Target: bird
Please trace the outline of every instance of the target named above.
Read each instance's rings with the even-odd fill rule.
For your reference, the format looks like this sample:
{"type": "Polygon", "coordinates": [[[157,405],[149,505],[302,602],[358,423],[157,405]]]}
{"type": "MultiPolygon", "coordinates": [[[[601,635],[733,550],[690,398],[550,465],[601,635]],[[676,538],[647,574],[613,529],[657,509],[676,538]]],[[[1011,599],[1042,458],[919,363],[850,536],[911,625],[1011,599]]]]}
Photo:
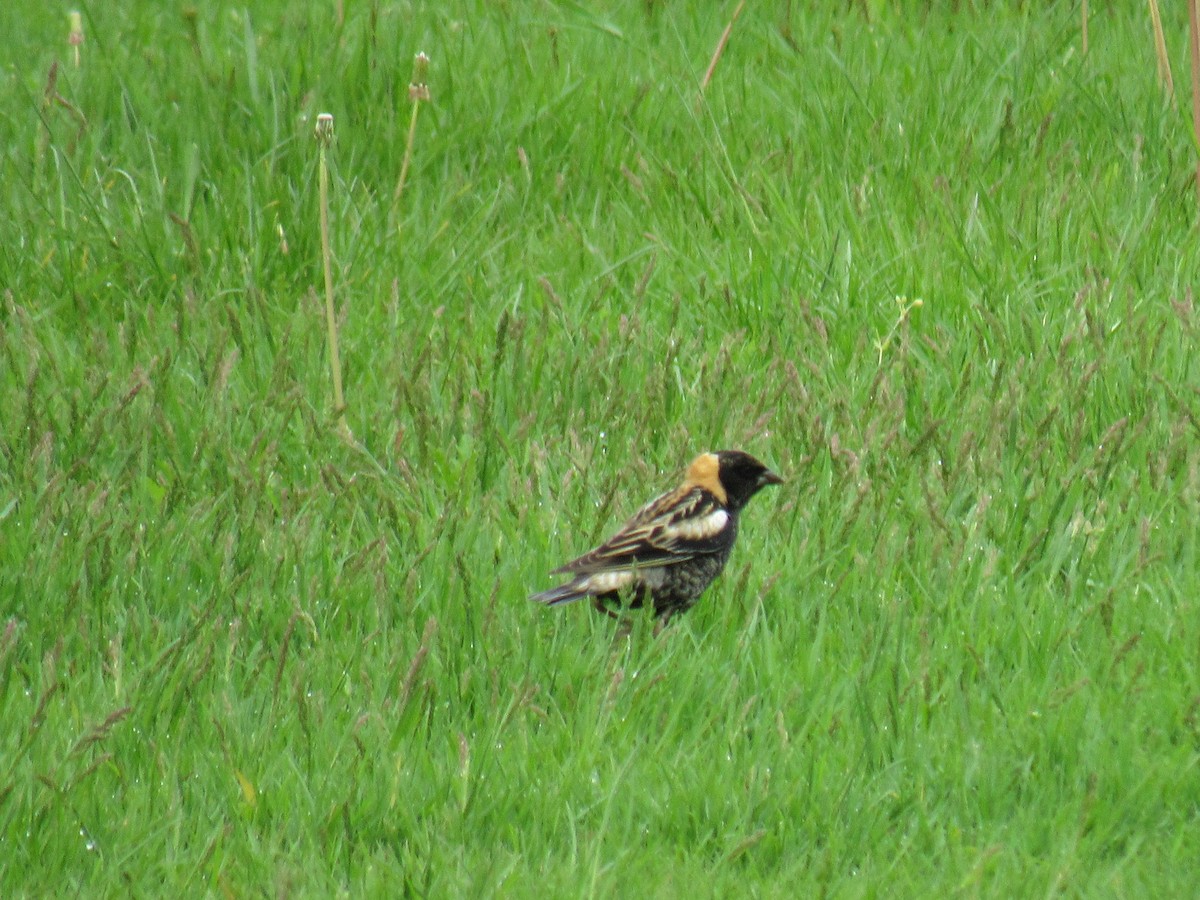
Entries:
{"type": "Polygon", "coordinates": [[[531,595],[530,601],[554,607],[588,597],[599,611],[615,617],[624,600],[633,609],[651,601],[661,626],[677,613],[688,610],[725,567],[737,535],[740,511],[762,488],[783,483],[783,479],[755,457],[738,449],[701,453],[689,464],[682,484],[648,502],[606,542],[549,573],[573,576],[565,584],[531,595]]]}

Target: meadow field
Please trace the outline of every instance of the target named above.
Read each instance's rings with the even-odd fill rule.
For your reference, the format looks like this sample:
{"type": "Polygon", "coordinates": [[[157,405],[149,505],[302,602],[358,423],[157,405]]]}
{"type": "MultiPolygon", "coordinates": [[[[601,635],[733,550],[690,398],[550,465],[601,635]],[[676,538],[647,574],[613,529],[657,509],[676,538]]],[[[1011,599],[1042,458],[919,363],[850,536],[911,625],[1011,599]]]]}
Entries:
{"type": "Polygon", "coordinates": [[[1177,98],[1156,77],[1153,34],[1145,2],[1093,3],[1085,55],[1078,3],[749,2],[735,20],[736,2],[394,1],[82,4],[83,44],[69,45],[66,7],[0,4],[0,504],[0,896],[309,897],[1160,897],[1193,895],[1200,880],[1200,414],[1198,209],[1184,5],[1163,5],[1177,98]],[[549,611],[526,597],[555,583],[548,571],[606,536],[705,449],[751,451],[788,479],[750,504],[729,568],[693,609],[660,632],[639,613],[627,634],[583,604],[549,611]],[[320,112],[335,117],[328,162],[330,244],[349,437],[339,429],[329,366],[314,125],[320,112]],[[414,112],[409,88],[416,53],[428,54],[428,97],[414,112]]]}

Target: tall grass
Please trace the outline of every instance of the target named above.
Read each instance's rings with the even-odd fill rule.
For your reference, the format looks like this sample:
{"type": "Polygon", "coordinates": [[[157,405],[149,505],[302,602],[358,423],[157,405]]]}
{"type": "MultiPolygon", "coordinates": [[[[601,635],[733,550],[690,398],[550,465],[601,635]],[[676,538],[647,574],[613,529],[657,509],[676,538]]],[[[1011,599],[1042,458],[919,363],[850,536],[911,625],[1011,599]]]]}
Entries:
{"type": "MultiPolygon", "coordinates": [[[[0,894],[621,895],[1180,895],[1194,889],[1200,855],[1200,722],[1195,211],[1189,126],[1167,103],[1148,63],[1155,41],[1143,5],[1093,8],[1085,58],[1074,7],[744,7],[698,105],[699,88],[734,6],[493,4],[323,6],[262,2],[238,6],[84,5],[85,50],[75,70],[61,19],[0,7],[11,52],[0,99],[0,723],[0,894]],[[790,478],[783,490],[754,502],[726,576],[660,636],[640,617],[626,640],[582,606],[550,614],[526,603],[552,566],[606,534],[702,448],[748,448],[790,478]],[[337,116],[329,211],[351,446],[331,430],[313,129],[318,110],[337,116]],[[399,206],[393,204],[413,113],[407,88],[415,52],[429,53],[431,85],[399,206]]],[[[1165,34],[1183,35],[1182,10],[1163,9],[1165,34]]]]}

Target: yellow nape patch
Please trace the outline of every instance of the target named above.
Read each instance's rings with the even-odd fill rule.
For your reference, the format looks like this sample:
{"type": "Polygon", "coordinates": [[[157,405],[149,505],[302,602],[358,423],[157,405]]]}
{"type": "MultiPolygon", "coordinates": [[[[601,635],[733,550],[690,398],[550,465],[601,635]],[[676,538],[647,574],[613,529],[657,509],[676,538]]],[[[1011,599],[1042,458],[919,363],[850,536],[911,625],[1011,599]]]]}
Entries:
{"type": "Polygon", "coordinates": [[[711,493],[723,504],[727,503],[727,495],[719,477],[719,469],[720,465],[718,457],[712,453],[704,453],[697,457],[689,466],[686,476],[686,483],[692,486],[699,487],[711,493]]]}

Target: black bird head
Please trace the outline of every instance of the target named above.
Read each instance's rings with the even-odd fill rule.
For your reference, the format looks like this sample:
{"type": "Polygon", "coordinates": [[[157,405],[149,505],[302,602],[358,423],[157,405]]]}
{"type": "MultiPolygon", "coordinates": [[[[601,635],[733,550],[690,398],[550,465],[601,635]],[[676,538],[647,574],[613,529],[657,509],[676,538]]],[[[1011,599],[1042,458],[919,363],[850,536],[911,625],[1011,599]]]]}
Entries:
{"type": "Polygon", "coordinates": [[[736,450],[724,450],[714,453],[718,461],[718,478],[727,496],[726,506],[733,511],[737,511],[744,507],[757,492],[766,486],[781,484],[783,479],[754,457],[744,452],[736,450]]]}

